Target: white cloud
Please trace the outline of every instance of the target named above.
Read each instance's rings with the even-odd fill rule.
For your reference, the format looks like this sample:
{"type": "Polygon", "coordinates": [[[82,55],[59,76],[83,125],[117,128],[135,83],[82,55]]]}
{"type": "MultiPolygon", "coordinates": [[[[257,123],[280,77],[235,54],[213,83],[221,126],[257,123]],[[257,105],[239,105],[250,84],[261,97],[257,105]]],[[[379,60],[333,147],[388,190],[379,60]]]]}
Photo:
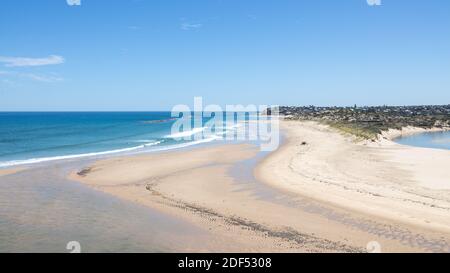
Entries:
{"type": "Polygon", "coordinates": [[[6,68],[7,67],[21,67],[38,66],[53,65],[60,64],[64,63],[65,59],[63,57],[55,55],[51,55],[51,56],[44,58],[36,58],[16,57],[12,57],[0,56],[0,63],[5,63],[6,68]]]}
{"type": "Polygon", "coordinates": [[[81,4],[81,0],[66,0],[67,4],[70,6],[80,6],[81,4]]]}
{"type": "Polygon", "coordinates": [[[181,29],[184,30],[193,30],[201,28],[204,25],[200,24],[184,23],[181,24],[181,29]]]}
{"type": "Polygon", "coordinates": [[[60,77],[53,73],[48,74],[44,75],[43,74],[27,73],[21,73],[14,71],[0,71],[0,77],[3,76],[2,79],[4,81],[9,81],[8,77],[9,78],[24,78],[36,81],[48,83],[53,83],[63,81],[64,79],[60,77]]]}
{"type": "Polygon", "coordinates": [[[371,6],[380,6],[381,4],[381,0],[367,0],[367,4],[371,6]]]}
{"type": "Polygon", "coordinates": [[[31,79],[37,81],[49,83],[59,82],[63,80],[62,78],[55,76],[51,76],[32,74],[21,74],[21,76],[30,78],[31,79]]]}

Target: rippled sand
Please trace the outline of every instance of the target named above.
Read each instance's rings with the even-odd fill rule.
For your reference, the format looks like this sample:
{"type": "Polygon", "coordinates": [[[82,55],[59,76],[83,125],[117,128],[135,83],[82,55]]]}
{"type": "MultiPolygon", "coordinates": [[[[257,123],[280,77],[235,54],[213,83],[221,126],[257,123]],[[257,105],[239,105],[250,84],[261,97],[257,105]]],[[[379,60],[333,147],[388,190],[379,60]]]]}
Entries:
{"type": "Polygon", "coordinates": [[[364,145],[321,125],[298,123],[283,123],[288,140],[280,149],[259,163],[255,171],[257,180],[252,173],[260,154],[256,146],[244,144],[202,148],[188,151],[118,158],[100,161],[90,165],[84,172],[73,171],[71,177],[99,190],[141,204],[184,220],[213,233],[215,241],[223,241],[220,245],[207,247],[208,251],[223,251],[234,246],[237,251],[312,252],[361,252],[370,251],[374,245],[380,245],[382,251],[395,252],[450,252],[449,216],[448,192],[422,188],[414,178],[413,172],[394,160],[389,153],[397,150],[381,143],[376,146],[364,145]]]}
{"type": "Polygon", "coordinates": [[[448,151],[424,150],[398,145],[387,140],[377,143],[360,143],[327,127],[313,123],[283,122],[283,129],[288,138],[279,150],[269,155],[261,153],[256,145],[248,144],[213,145],[197,149],[111,158],[95,162],[77,161],[37,167],[0,177],[0,251],[13,251],[64,252],[66,243],[75,240],[79,241],[85,251],[100,252],[148,251],[237,252],[366,252],[374,249],[389,252],[450,252],[450,191],[432,188],[432,181],[448,181],[448,170],[430,162],[436,156],[445,161],[449,159],[448,151]]]}

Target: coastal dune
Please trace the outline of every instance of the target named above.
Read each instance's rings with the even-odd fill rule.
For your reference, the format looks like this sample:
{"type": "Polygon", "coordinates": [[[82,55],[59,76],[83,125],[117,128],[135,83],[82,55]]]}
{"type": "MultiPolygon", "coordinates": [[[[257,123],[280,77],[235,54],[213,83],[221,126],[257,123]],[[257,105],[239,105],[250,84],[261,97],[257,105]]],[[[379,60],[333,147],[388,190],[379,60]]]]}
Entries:
{"type": "Polygon", "coordinates": [[[255,179],[239,175],[241,168],[253,168],[249,162],[259,154],[258,146],[248,144],[228,144],[181,151],[107,159],[72,173],[70,178],[119,197],[151,207],[191,222],[214,236],[215,243],[192,251],[211,251],[338,252],[361,252],[372,251],[372,245],[380,246],[375,251],[400,252],[450,252],[450,191],[428,187],[437,180],[440,186],[450,177],[450,172],[441,167],[450,159],[448,152],[429,149],[419,149],[398,145],[389,140],[374,143],[358,141],[350,136],[343,135],[329,127],[312,122],[282,121],[282,129],[286,136],[285,144],[262,160],[253,171],[255,179]],[[443,161],[437,164],[430,164],[436,158],[443,161]]]}

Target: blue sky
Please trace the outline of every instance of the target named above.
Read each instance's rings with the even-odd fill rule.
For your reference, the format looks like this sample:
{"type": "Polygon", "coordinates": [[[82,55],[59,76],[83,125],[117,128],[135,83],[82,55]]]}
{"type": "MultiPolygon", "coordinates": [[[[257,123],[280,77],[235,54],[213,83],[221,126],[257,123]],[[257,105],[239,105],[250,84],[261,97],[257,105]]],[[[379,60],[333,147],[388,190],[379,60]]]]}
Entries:
{"type": "Polygon", "coordinates": [[[203,96],[205,104],[363,105],[450,104],[450,0],[381,0],[381,6],[369,6],[366,0],[194,0],[81,0],[81,6],[69,6],[65,0],[2,0],[0,4],[0,111],[75,110],[169,110],[176,104],[192,104],[194,96],[203,96]]]}

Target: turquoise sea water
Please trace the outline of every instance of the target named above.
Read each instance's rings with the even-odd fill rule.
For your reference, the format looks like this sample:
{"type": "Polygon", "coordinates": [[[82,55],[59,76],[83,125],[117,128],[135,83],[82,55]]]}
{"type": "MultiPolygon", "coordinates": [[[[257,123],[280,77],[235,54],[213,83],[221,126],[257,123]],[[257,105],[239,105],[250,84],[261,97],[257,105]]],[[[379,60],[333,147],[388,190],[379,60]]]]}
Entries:
{"type": "MultiPolygon", "coordinates": [[[[0,177],[0,252],[68,252],[65,245],[72,240],[81,243],[82,252],[154,252],[177,251],[188,249],[204,249],[214,241],[215,235],[182,220],[162,213],[94,190],[84,185],[71,181],[66,177],[74,170],[79,170],[89,165],[101,155],[168,150],[204,143],[226,141],[222,138],[225,131],[235,132],[239,124],[226,122],[199,140],[178,140],[174,136],[197,136],[204,131],[205,127],[183,128],[182,132],[172,132],[172,125],[179,119],[171,119],[171,112],[67,113],[0,113],[0,168],[42,162],[15,174],[0,177]],[[59,160],[72,158],[76,160],[59,160]]],[[[208,122],[209,118],[204,118],[202,122],[208,122]]],[[[210,126],[208,123],[199,126],[210,126]]]]}
{"type": "MultiPolygon", "coordinates": [[[[183,140],[175,139],[171,133],[171,128],[175,121],[171,116],[170,112],[49,112],[15,112],[11,113],[5,112],[0,112],[0,167],[8,167],[32,163],[50,161],[60,159],[75,158],[118,153],[123,152],[146,150],[162,150],[188,146],[220,139],[220,133],[215,137],[198,140],[183,140]]],[[[183,132],[183,136],[195,135],[202,132],[203,128],[190,128],[183,132]]]]}
{"type": "Polygon", "coordinates": [[[399,138],[394,141],[400,144],[412,146],[429,148],[446,149],[450,149],[450,130],[445,132],[431,132],[418,134],[399,138]]]}

